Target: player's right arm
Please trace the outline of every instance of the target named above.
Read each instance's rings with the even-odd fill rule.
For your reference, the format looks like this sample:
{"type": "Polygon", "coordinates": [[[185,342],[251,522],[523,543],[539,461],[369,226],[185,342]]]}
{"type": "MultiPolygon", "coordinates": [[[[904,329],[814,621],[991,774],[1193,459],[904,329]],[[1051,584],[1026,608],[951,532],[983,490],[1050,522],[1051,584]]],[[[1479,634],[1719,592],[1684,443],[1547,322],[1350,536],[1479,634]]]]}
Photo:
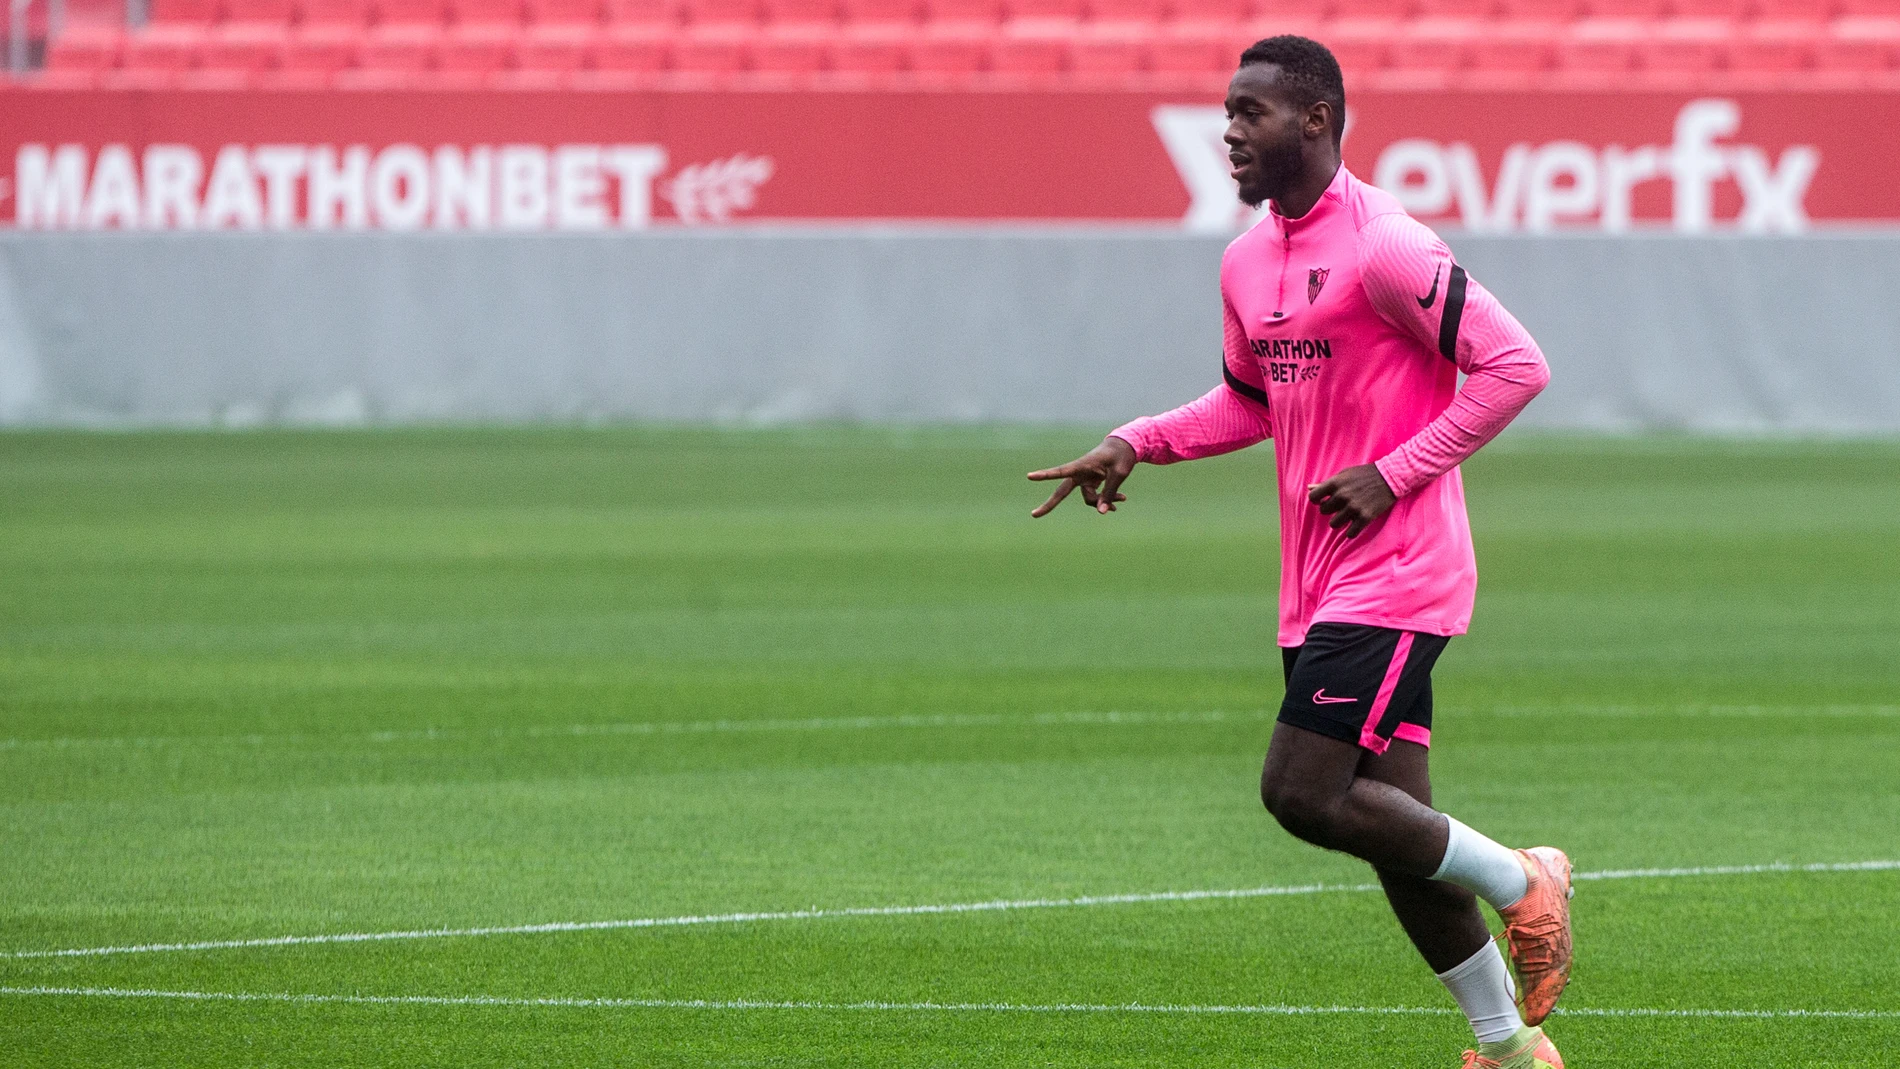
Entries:
{"type": "Polygon", "coordinates": [[[1224,381],[1199,399],[1160,415],[1140,418],[1114,430],[1098,447],[1069,464],[1028,474],[1033,481],[1062,480],[1049,499],[1031,513],[1037,518],[1053,510],[1073,489],[1082,488],[1085,502],[1104,515],[1125,497],[1116,491],[1138,462],[1163,464],[1218,455],[1251,446],[1272,436],[1271,408],[1258,364],[1251,358],[1241,321],[1230,303],[1224,301],[1224,381]]]}

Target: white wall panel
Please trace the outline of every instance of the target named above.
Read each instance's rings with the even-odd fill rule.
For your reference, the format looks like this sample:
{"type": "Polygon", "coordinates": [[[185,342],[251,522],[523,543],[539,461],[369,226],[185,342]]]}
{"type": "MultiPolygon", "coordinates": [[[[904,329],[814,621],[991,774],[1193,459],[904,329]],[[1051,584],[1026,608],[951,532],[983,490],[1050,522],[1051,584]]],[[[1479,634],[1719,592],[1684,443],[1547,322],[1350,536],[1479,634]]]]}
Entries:
{"type": "MultiPolygon", "coordinates": [[[[633,236],[135,234],[0,234],[0,422],[52,424],[215,424],[622,419],[670,420],[1071,421],[1104,424],[1187,400],[1218,379],[1220,240],[1146,231],[911,230],[660,232],[633,236]]],[[[1550,428],[1900,432],[1900,235],[1786,238],[1657,237],[1454,237],[1461,260],[1534,331],[1552,361],[1555,382],[1525,419],[1550,428]]]]}

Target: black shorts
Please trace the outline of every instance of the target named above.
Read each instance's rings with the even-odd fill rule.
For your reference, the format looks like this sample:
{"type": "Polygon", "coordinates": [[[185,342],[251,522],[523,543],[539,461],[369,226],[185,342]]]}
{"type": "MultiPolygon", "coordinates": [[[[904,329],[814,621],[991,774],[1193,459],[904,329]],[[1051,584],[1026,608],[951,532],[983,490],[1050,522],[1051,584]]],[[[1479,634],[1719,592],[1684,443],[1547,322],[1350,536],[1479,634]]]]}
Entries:
{"type": "Polygon", "coordinates": [[[1303,646],[1282,648],[1287,686],[1279,721],[1355,744],[1382,755],[1394,738],[1429,747],[1433,706],[1430,673],[1449,640],[1445,637],[1365,625],[1320,623],[1310,626],[1303,646]]]}

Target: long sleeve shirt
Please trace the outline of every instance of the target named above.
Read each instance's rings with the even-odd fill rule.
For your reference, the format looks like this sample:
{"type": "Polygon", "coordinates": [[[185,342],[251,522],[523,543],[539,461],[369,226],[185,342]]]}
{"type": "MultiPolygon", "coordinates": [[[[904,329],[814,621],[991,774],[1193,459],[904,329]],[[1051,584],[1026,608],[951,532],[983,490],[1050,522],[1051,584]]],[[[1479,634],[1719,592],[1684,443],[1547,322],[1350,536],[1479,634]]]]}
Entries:
{"type": "Polygon", "coordinates": [[[1281,526],[1280,646],[1298,646],[1314,622],[1359,623],[1441,635],[1462,634],[1468,627],[1478,579],[1458,465],[1499,433],[1549,381],[1546,361],[1526,330],[1454,260],[1449,248],[1386,193],[1360,181],[1342,166],[1319,202],[1298,220],[1273,212],[1228,247],[1220,271],[1225,321],[1223,381],[1206,395],[1168,413],[1136,420],[1114,431],[1147,463],[1166,463],[1220,454],[1275,438],[1281,526]],[[1393,509],[1351,540],[1308,500],[1308,488],[1351,466],[1373,462],[1398,499],[1393,509]]]}

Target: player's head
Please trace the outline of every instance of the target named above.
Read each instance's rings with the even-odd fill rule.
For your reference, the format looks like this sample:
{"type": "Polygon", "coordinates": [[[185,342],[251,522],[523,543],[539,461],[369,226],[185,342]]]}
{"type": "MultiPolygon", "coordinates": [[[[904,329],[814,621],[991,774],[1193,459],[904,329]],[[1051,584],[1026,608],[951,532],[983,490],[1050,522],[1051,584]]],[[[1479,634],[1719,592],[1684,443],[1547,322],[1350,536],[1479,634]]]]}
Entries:
{"type": "Polygon", "coordinates": [[[1336,157],[1342,137],[1345,108],[1343,81],[1338,61],[1324,45],[1304,37],[1285,35],[1261,40],[1245,50],[1230,83],[1226,104],[1230,122],[1225,137],[1242,201],[1253,207],[1278,196],[1303,170],[1310,152],[1336,157]]]}

